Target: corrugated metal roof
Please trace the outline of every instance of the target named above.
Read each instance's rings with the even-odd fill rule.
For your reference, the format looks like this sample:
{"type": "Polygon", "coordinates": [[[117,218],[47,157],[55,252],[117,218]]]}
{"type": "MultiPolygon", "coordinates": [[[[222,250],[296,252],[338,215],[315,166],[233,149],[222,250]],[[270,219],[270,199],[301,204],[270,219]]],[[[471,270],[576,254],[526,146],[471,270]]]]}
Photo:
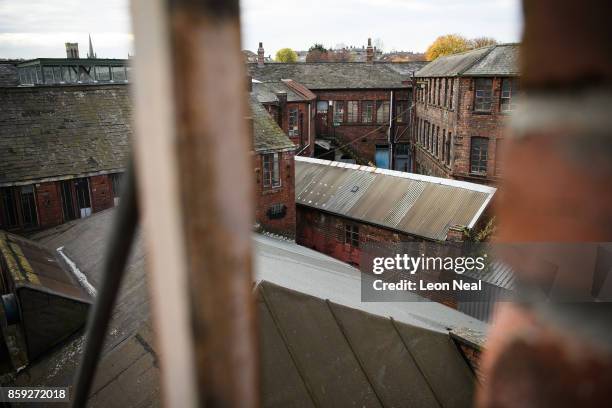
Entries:
{"type": "Polygon", "coordinates": [[[442,77],[465,76],[512,76],[519,75],[518,59],[519,49],[519,44],[501,44],[499,45],[484,47],[460,53],[437,58],[415,74],[416,77],[442,77]]]}
{"type": "Polygon", "coordinates": [[[483,271],[474,270],[465,272],[466,276],[483,281],[502,288],[510,290],[514,290],[515,280],[515,276],[513,270],[507,263],[496,261],[491,263],[489,268],[483,271]]]}
{"type": "Polygon", "coordinates": [[[302,157],[296,157],[296,203],[330,212],[350,218],[385,227],[409,234],[435,240],[445,240],[449,227],[456,225],[472,228],[496,192],[495,188],[478,184],[356,165],[302,157]]]}

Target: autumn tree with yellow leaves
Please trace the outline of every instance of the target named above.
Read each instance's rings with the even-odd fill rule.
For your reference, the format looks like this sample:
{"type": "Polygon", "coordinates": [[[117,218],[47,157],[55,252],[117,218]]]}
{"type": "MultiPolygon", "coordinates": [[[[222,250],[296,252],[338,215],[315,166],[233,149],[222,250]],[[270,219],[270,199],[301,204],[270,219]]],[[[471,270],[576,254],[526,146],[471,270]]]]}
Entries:
{"type": "Polygon", "coordinates": [[[498,43],[495,39],[488,37],[480,37],[470,40],[458,34],[449,34],[438,37],[428,48],[425,55],[428,61],[432,61],[441,56],[454,54],[485,46],[494,45],[498,43]]]}

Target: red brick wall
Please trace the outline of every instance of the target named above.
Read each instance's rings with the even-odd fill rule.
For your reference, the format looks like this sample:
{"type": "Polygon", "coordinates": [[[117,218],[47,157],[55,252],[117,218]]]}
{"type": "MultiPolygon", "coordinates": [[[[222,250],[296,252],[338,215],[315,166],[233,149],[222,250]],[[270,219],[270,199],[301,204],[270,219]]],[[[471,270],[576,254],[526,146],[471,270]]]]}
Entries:
{"type": "MultiPolygon", "coordinates": [[[[335,138],[339,144],[344,145],[354,153],[362,163],[374,162],[376,145],[379,144],[384,145],[388,144],[388,125],[374,123],[370,124],[360,124],[362,123],[350,124],[344,123],[339,126],[333,127],[333,106],[330,106],[328,113],[328,127],[330,130],[330,137],[335,138]]],[[[314,91],[319,101],[363,101],[367,100],[378,101],[389,101],[391,96],[391,90],[333,90],[331,91],[314,91]]],[[[397,126],[397,132],[393,133],[399,136],[399,141],[409,141],[408,125],[397,126]]],[[[409,101],[411,97],[409,90],[394,90],[394,101],[403,100],[409,101]]],[[[358,110],[359,118],[361,118],[361,102],[358,110]]],[[[312,109],[317,109],[314,105],[312,109]]],[[[395,111],[393,115],[395,118],[395,111]]]]}
{"type": "Polygon", "coordinates": [[[97,176],[93,176],[89,178],[91,195],[92,212],[97,212],[114,206],[112,188],[110,178],[106,175],[99,175],[97,176]]]}
{"type": "Polygon", "coordinates": [[[256,222],[260,225],[263,230],[283,235],[289,237],[294,237],[296,224],[295,203],[295,177],[294,152],[282,152],[280,160],[280,169],[281,187],[272,189],[263,187],[262,172],[262,155],[255,155],[255,166],[256,222]],[[286,213],[284,217],[280,219],[270,219],[267,213],[271,206],[277,204],[284,204],[286,207],[286,213]]]}
{"type": "Polygon", "coordinates": [[[316,102],[314,100],[311,104],[311,122],[309,128],[308,115],[308,102],[288,102],[283,113],[281,114],[281,118],[279,120],[279,107],[275,105],[269,104],[265,106],[269,113],[279,125],[285,134],[289,136],[288,125],[289,109],[298,108],[299,114],[303,119],[302,127],[299,136],[289,137],[292,142],[298,147],[298,152],[304,149],[304,151],[300,153],[300,156],[305,156],[312,157],[314,150],[315,127],[314,116],[316,102]],[[308,144],[310,140],[310,146],[308,144]]]}
{"type": "Polygon", "coordinates": [[[48,182],[44,183],[36,184],[36,199],[38,215],[39,227],[43,228],[55,226],[61,224],[63,221],[63,214],[59,183],[55,182],[48,182]]]}
{"type": "MultiPolygon", "coordinates": [[[[339,216],[323,212],[319,210],[297,204],[296,233],[296,242],[300,245],[310,248],[333,257],[339,260],[359,267],[362,248],[364,243],[379,243],[386,245],[396,242],[408,242],[421,240],[410,235],[352,220],[339,216]],[[358,225],[360,247],[355,247],[345,242],[345,224],[358,225]]],[[[434,301],[444,304],[449,307],[456,309],[458,304],[452,293],[442,292],[428,292],[423,295],[434,301]]],[[[454,275],[432,273],[434,274],[423,274],[422,279],[428,282],[438,282],[450,279],[454,275]]]]}
{"type": "Polygon", "coordinates": [[[415,161],[418,166],[417,172],[435,176],[460,179],[487,184],[497,183],[499,176],[496,165],[498,149],[497,145],[503,138],[503,129],[508,118],[507,114],[500,113],[500,95],[502,78],[493,78],[493,101],[491,113],[478,113],[473,111],[474,90],[473,83],[473,78],[455,78],[453,109],[433,105],[426,102],[417,101],[415,112],[416,117],[413,140],[418,140],[418,127],[421,120],[428,120],[432,126],[440,126],[440,140],[444,130],[452,132],[453,138],[451,145],[451,165],[446,165],[441,157],[436,157],[416,142],[415,147],[415,161]],[[488,163],[486,176],[481,176],[470,174],[470,155],[471,137],[488,137],[488,163]]]}
{"type": "Polygon", "coordinates": [[[368,242],[373,243],[379,242],[384,243],[414,241],[413,237],[387,229],[353,221],[342,217],[327,213],[305,206],[297,205],[296,232],[296,243],[326,254],[345,262],[355,265],[359,265],[361,252],[359,248],[354,247],[345,242],[345,224],[351,224],[358,225],[360,244],[368,242]]]}

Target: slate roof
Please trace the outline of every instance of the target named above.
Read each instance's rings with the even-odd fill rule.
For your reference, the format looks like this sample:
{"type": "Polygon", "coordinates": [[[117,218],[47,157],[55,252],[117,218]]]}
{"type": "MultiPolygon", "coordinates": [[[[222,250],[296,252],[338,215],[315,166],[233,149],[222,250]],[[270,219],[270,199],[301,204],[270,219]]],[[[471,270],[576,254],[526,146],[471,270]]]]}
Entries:
{"type": "Polygon", "coordinates": [[[250,101],[251,113],[253,120],[253,147],[256,152],[275,151],[291,150],[296,148],[296,147],[269,114],[263,106],[257,99],[256,95],[251,95],[250,101]]]}
{"type": "Polygon", "coordinates": [[[296,157],[295,171],[296,175],[296,203],[356,220],[388,228],[408,234],[434,240],[445,240],[450,227],[457,225],[472,228],[492,199],[497,189],[478,184],[344,163],[303,157],[296,157]]]}
{"type": "Polygon", "coordinates": [[[16,64],[20,61],[0,61],[0,87],[4,87],[15,86],[19,85],[19,77],[18,72],[16,64]]]}
{"type": "MultiPolygon", "coordinates": [[[[433,302],[412,302],[409,308],[401,302],[361,302],[360,271],[344,263],[294,243],[254,234],[256,280],[256,295],[260,321],[259,332],[262,356],[262,395],[264,407],[311,406],[344,406],[423,406],[441,407],[469,406],[473,392],[473,376],[448,334],[447,327],[484,333],[487,326],[447,307],[433,302]]],[[[160,406],[159,365],[149,313],[149,306],[142,242],[139,238],[132,253],[110,325],[88,405],[109,407],[160,406]]],[[[36,238],[53,250],[59,246],[95,287],[99,287],[103,253],[115,209],[109,209],[82,220],[76,220],[38,234],[36,238]]],[[[21,371],[14,382],[18,386],[65,386],[71,383],[84,346],[83,337],[79,335],[21,371]]]]}
{"type": "Polygon", "coordinates": [[[25,184],[47,179],[58,179],[107,172],[122,171],[126,163],[129,151],[129,141],[132,133],[131,122],[131,105],[127,85],[97,85],[93,86],[55,86],[0,88],[0,185],[25,184]]]}
{"type": "Polygon", "coordinates": [[[518,60],[519,56],[519,44],[502,44],[492,46],[479,48],[461,53],[440,57],[431,62],[415,74],[416,77],[442,77],[465,76],[519,76],[519,70],[518,60]]]}
{"type": "Polygon", "coordinates": [[[252,85],[253,93],[259,102],[264,103],[277,103],[278,99],[276,95],[277,92],[285,92],[287,95],[287,102],[300,102],[312,100],[316,96],[306,89],[303,91],[304,93],[298,91],[295,86],[290,86],[287,80],[282,81],[258,82],[254,81],[252,85]],[[309,93],[306,96],[305,93],[309,93]]]}
{"type": "MultiPolygon", "coordinates": [[[[337,89],[375,89],[404,88],[411,85],[401,83],[409,78],[408,74],[410,63],[391,63],[377,62],[370,64],[355,62],[328,62],[326,63],[269,63],[260,68],[257,64],[248,64],[247,67],[251,76],[256,79],[263,82],[270,81],[279,81],[283,79],[292,79],[312,90],[337,89]]],[[[420,65],[416,64],[414,69],[420,65]]]]}

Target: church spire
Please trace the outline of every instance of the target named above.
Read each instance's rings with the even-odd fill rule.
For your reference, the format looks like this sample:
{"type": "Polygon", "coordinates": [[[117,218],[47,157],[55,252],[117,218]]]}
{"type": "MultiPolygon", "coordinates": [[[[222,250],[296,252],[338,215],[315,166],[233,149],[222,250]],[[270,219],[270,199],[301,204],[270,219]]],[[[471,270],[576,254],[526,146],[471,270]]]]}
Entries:
{"type": "Polygon", "coordinates": [[[87,58],[91,59],[93,58],[97,58],[97,55],[94,53],[93,48],[91,37],[90,33],[89,35],[89,51],[87,55],[87,58]]]}

